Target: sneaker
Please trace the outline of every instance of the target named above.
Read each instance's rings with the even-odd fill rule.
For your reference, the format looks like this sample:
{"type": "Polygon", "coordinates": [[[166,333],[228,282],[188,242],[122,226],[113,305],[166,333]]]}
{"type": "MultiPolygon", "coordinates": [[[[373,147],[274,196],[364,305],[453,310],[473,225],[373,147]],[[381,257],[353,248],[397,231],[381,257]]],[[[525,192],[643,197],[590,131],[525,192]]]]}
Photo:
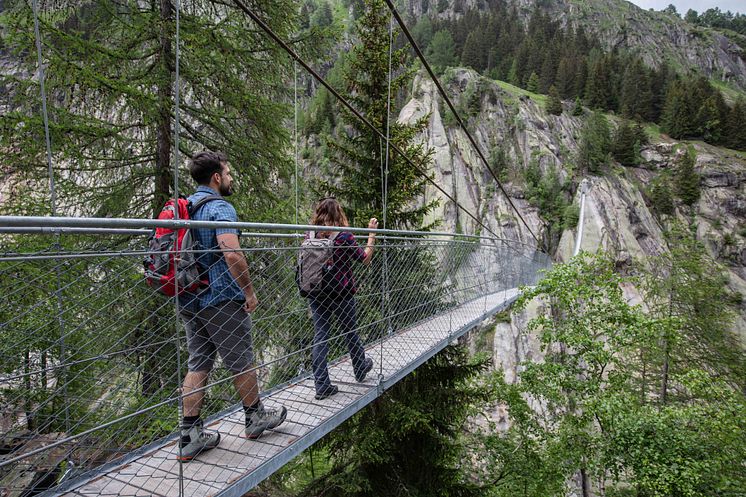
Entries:
{"type": "Polygon", "coordinates": [[[359,372],[355,372],[355,378],[357,382],[362,382],[365,380],[367,373],[371,371],[373,367],[373,360],[370,358],[366,358],[364,362],[364,366],[363,370],[359,372]]]}
{"type": "Polygon", "coordinates": [[[274,429],[285,421],[287,414],[287,410],[284,406],[280,410],[274,409],[265,409],[263,404],[260,402],[258,409],[251,414],[246,421],[245,430],[246,436],[250,439],[256,439],[267,429],[274,429]]]}
{"type": "Polygon", "coordinates": [[[324,390],[316,393],[315,398],[317,400],[323,400],[336,394],[339,390],[337,386],[335,385],[331,385],[324,390]]]}
{"type": "Polygon", "coordinates": [[[177,454],[177,460],[184,461],[190,461],[201,453],[215,448],[220,443],[220,433],[205,430],[201,419],[190,428],[182,428],[181,433],[180,450],[177,454]]]}

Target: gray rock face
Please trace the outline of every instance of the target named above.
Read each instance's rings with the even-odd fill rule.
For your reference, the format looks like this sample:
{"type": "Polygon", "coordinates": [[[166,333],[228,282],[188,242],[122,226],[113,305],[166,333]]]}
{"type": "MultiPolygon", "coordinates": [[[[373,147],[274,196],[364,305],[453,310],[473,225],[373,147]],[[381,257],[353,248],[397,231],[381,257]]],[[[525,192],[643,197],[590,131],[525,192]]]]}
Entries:
{"type": "MultiPolygon", "coordinates": [[[[472,71],[459,69],[443,78],[450,96],[458,107],[461,98],[477,87],[481,93],[479,111],[468,118],[467,127],[487,157],[499,147],[505,154],[511,170],[502,173],[505,189],[531,230],[540,237],[546,228],[536,209],[526,201],[523,173],[532,161],[545,174],[554,167],[563,179],[578,174],[573,167],[583,120],[569,115],[552,116],[521,90],[482,78],[472,71]]],[[[612,253],[620,269],[664,252],[666,247],[660,222],[646,203],[645,187],[667,168],[675,174],[676,161],[686,148],[669,141],[652,144],[641,152],[646,162],[637,168],[612,168],[601,176],[588,177],[591,187],[586,203],[582,249],[591,252],[601,249],[612,253]]],[[[445,104],[428,78],[417,77],[414,82],[413,96],[400,113],[399,121],[410,122],[429,113],[430,126],[422,138],[434,151],[433,173],[437,183],[499,236],[536,245],[535,240],[513,210],[469,142],[464,132],[446,118],[445,104]]],[[[714,256],[727,266],[730,290],[746,296],[746,241],[742,233],[746,223],[746,158],[729,151],[698,142],[693,144],[697,155],[696,168],[702,178],[701,198],[693,208],[697,236],[714,256]]],[[[508,381],[515,380],[522,361],[542,358],[535,338],[524,336],[525,324],[541,308],[537,305],[507,322],[495,325],[492,351],[496,365],[504,370],[508,381]]],[[[431,220],[442,219],[442,229],[476,233],[480,228],[434,188],[428,187],[425,199],[439,198],[441,203],[431,220]]],[[[573,229],[563,231],[554,259],[566,261],[572,254],[577,231],[573,229]]],[[[745,304],[735,326],[742,335],[746,333],[745,304]]],[[[640,296],[634,287],[623,289],[631,302],[640,303],[640,296]]],[[[689,223],[689,209],[679,205],[677,217],[689,223]]],[[[501,422],[500,410],[496,407],[495,420],[501,422]]]]}

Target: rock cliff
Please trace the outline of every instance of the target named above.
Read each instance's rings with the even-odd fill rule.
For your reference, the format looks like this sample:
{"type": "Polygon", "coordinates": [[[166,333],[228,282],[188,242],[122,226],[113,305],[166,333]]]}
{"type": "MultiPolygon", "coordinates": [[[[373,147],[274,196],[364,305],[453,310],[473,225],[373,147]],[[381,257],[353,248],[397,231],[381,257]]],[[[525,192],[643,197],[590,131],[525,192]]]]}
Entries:
{"type": "MultiPolygon", "coordinates": [[[[562,179],[577,185],[581,177],[574,165],[583,118],[570,116],[570,102],[565,102],[566,112],[557,117],[544,112],[542,98],[506,84],[486,79],[469,70],[458,69],[443,76],[449,93],[458,107],[471,109],[467,126],[484,152],[493,156],[497,149],[503,150],[509,169],[500,172],[506,189],[532,231],[542,238],[549,228],[539,215],[539,210],[528,202],[523,174],[530,165],[538,166],[544,175],[554,168],[562,179]]],[[[645,189],[662,171],[672,168],[685,147],[662,136],[656,138],[641,152],[645,162],[636,168],[613,166],[598,176],[588,176],[591,186],[586,203],[582,249],[589,251],[606,250],[613,254],[622,271],[634,261],[641,262],[666,250],[662,224],[646,202],[645,189]]],[[[449,117],[449,112],[432,82],[423,75],[414,79],[412,96],[400,113],[399,120],[409,122],[429,113],[430,125],[422,138],[434,151],[433,173],[437,182],[471,212],[479,213],[481,220],[498,235],[536,245],[526,226],[520,221],[469,143],[464,133],[449,117]]],[[[731,291],[746,296],[746,158],[744,154],[693,141],[697,157],[696,169],[701,176],[701,198],[692,208],[677,206],[676,216],[683,222],[697,226],[697,235],[713,256],[726,266],[731,291]]],[[[492,349],[496,366],[504,367],[508,379],[514,378],[522,361],[540,357],[538,344],[520,334],[525,323],[538,309],[533,305],[528,311],[512,317],[511,322],[493,325],[492,349]]],[[[426,191],[426,198],[441,197],[441,204],[431,217],[443,219],[442,229],[477,232],[476,223],[462,214],[433,187],[426,191]]],[[[552,255],[561,262],[571,257],[577,229],[564,229],[552,255]]],[[[746,304],[742,304],[735,328],[742,336],[746,335],[746,304]]],[[[630,301],[640,302],[634,288],[625,288],[630,301]]]]}

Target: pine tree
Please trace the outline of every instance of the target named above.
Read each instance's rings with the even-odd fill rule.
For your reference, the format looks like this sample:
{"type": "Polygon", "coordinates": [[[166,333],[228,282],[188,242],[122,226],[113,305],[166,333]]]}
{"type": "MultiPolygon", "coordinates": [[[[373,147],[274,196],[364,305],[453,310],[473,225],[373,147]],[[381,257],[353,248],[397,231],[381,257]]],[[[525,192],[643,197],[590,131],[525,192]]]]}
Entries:
{"type": "Polygon", "coordinates": [[[538,76],[534,71],[529,78],[526,88],[529,92],[536,93],[538,92],[539,88],[539,80],[538,76]]]}
{"type": "Polygon", "coordinates": [[[581,116],[584,114],[584,110],[580,97],[576,97],[572,113],[573,116],[581,116]]]}
{"type": "Polygon", "coordinates": [[[557,71],[556,81],[555,85],[561,97],[567,99],[574,96],[574,83],[575,73],[576,71],[572,59],[567,57],[563,57],[560,62],[557,71]]]}
{"type": "Polygon", "coordinates": [[[549,97],[547,101],[547,105],[546,109],[548,113],[555,115],[559,115],[563,113],[563,108],[562,101],[556,88],[553,84],[549,89],[549,97]]]}
{"type": "Polygon", "coordinates": [[[693,136],[694,128],[692,123],[696,110],[692,104],[685,84],[679,81],[675,81],[669,88],[666,99],[662,117],[662,130],[673,138],[678,139],[693,136]]]}
{"type": "MultiPolygon", "coordinates": [[[[78,2],[65,9],[48,9],[40,18],[52,138],[53,160],[58,166],[57,187],[59,211],[87,215],[136,217],[153,215],[173,193],[172,132],[174,127],[175,41],[175,10],[170,0],[154,0],[141,9],[137,2],[78,2]],[[94,174],[97,188],[90,188],[94,174]]],[[[285,102],[285,83],[290,64],[241,11],[216,1],[199,0],[181,13],[181,126],[180,147],[184,155],[207,148],[227,151],[233,165],[237,191],[251,192],[236,207],[246,215],[249,211],[256,216],[273,208],[282,192],[279,185],[289,179],[288,131],[283,121],[291,114],[285,102]]],[[[0,117],[0,145],[24,182],[16,194],[3,207],[19,212],[29,212],[28,196],[45,198],[47,186],[42,122],[39,115],[39,88],[36,80],[18,80],[5,74],[0,81],[11,97],[11,109],[0,117]]],[[[13,2],[3,13],[1,37],[31,74],[36,66],[31,5],[26,2],[13,2]]],[[[283,38],[294,31],[295,8],[290,0],[279,0],[256,8],[283,38]]],[[[190,188],[188,176],[182,168],[184,191],[190,188]]]]}
{"type": "Polygon", "coordinates": [[[589,117],[581,133],[580,146],[578,154],[578,162],[580,166],[593,173],[599,172],[602,166],[607,164],[611,147],[611,142],[609,125],[606,118],[602,113],[595,111],[589,117]]]}
{"type": "Polygon", "coordinates": [[[612,154],[617,161],[626,166],[632,166],[639,163],[639,150],[640,144],[633,128],[628,120],[623,120],[616,132],[614,138],[612,145],[612,154]]]}
{"type": "Polygon", "coordinates": [[[724,143],[729,147],[738,150],[746,150],[746,117],[746,102],[743,98],[739,98],[734,105],[728,112],[724,129],[724,143]]]}
{"type": "Polygon", "coordinates": [[[695,170],[695,154],[692,148],[678,158],[677,162],[676,175],[674,179],[675,190],[678,196],[684,204],[690,206],[698,201],[700,194],[700,183],[701,179],[699,174],[695,170]]]}
{"type": "Polygon", "coordinates": [[[610,95],[610,91],[609,87],[610,83],[606,58],[602,56],[597,58],[592,67],[586,83],[585,98],[587,104],[590,108],[598,110],[605,110],[609,108],[610,95]]]}
{"type": "Polygon", "coordinates": [[[457,60],[455,53],[455,43],[449,31],[443,29],[436,32],[426,52],[431,63],[435,70],[442,73],[447,67],[456,66],[457,60]]]}
{"type": "Polygon", "coordinates": [[[652,181],[648,193],[654,212],[660,215],[673,215],[675,211],[675,207],[673,199],[673,195],[670,178],[668,174],[662,174],[661,176],[652,181]]]}
{"type": "MultiPolygon", "coordinates": [[[[388,10],[383,0],[366,0],[357,24],[360,41],[355,46],[351,64],[344,78],[353,104],[378,130],[384,130],[390,116],[390,138],[422,170],[428,170],[433,152],[416,140],[417,135],[427,126],[428,116],[424,116],[412,125],[399,123],[394,117],[397,113],[392,109],[391,116],[387,115],[389,54],[388,37],[388,10]]],[[[321,187],[341,199],[352,224],[366,223],[369,217],[383,218],[382,192],[383,188],[381,174],[385,143],[365,125],[345,110],[340,116],[346,125],[342,135],[328,142],[332,153],[330,160],[337,170],[337,180],[324,183],[321,187]]],[[[424,190],[426,179],[395,151],[390,149],[389,162],[387,219],[391,228],[420,228],[425,215],[436,206],[436,200],[423,205],[417,204],[424,190]]],[[[406,49],[400,49],[393,52],[392,65],[394,76],[391,82],[392,98],[408,85],[413,75],[412,71],[405,69],[406,49]]]]}
{"type": "Polygon", "coordinates": [[[467,37],[461,57],[462,65],[473,68],[480,73],[484,67],[483,60],[483,53],[480,46],[480,33],[476,31],[472,31],[467,37]]]}

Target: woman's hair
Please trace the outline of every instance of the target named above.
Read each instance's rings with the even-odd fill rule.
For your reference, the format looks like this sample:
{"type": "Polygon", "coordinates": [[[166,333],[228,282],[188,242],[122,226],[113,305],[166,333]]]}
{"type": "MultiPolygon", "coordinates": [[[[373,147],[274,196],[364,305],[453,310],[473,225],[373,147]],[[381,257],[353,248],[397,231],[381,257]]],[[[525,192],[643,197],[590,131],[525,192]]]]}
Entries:
{"type": "Polygon", "coordinates": [[[313,215],[310,224],[320,226],[338,226],[345,227],[349,226],[348,220],[339,202],[334,198],[327,197],[320,200],[317,204],[313,215]]]}

